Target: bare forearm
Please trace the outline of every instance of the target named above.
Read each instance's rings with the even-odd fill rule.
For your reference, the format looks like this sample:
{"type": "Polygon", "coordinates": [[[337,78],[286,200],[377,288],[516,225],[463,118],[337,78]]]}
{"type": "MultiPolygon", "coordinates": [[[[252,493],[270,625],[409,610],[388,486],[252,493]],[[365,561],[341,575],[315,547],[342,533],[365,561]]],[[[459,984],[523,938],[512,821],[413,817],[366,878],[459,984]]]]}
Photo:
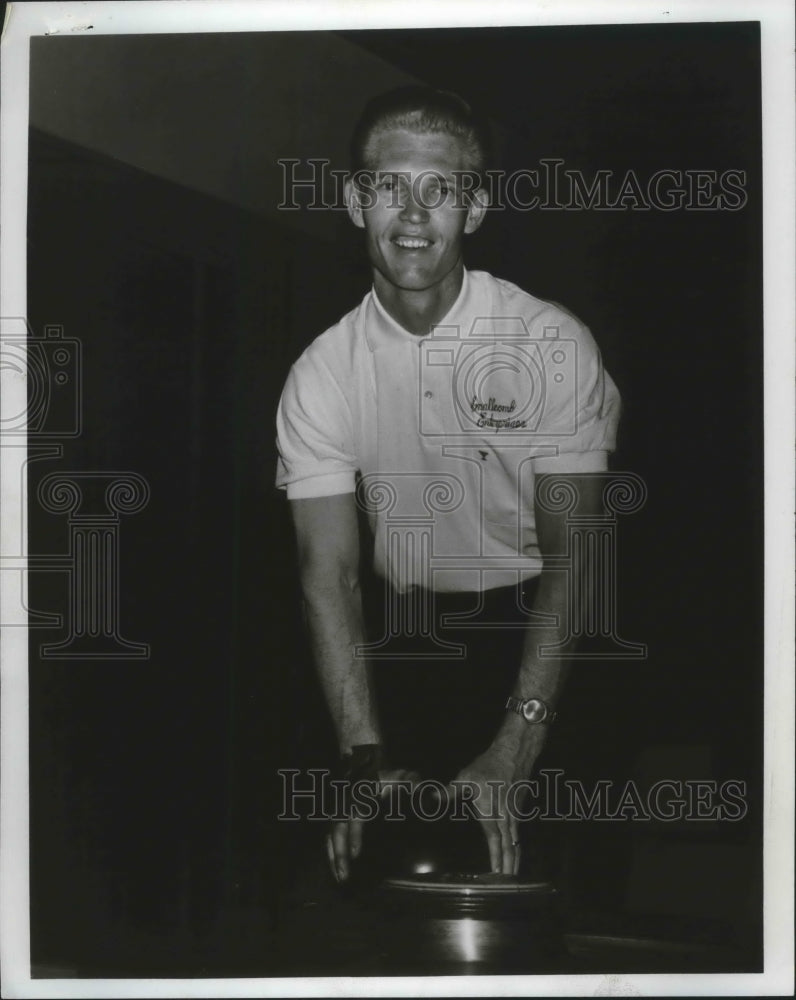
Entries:
{"type": "MultiPolygon", "coordinates": [[[[563,689],[570,665],[558,655],[541,655],[541,648],[548,646],[555,646],[564,640],[567,626],[567,608],[568,590],[566,576],[561,573],[542,572],[533,610],[557,616],[557,625],[527,627],[520,668],[512,694],[522,698],[539,698],[554,710],[563,689]]],[[[530,724],[522,717],[513,712],[507,712],[493,745],[509,754],[515,762],[515,778],[527,778],[546,740],[548,726],[544,724],[530,724]]]]}
{"type": "Polygon", "coordinates": [[[317,579],[310,576],[303,580],[305,614],[315,663],[337,736],[341,754],[348,753],[353,745],[377,743],[381,742],[369,665],[364,657],[356,655],[356,647],[365,641],[360,590],[357,581],[317,579]]]}

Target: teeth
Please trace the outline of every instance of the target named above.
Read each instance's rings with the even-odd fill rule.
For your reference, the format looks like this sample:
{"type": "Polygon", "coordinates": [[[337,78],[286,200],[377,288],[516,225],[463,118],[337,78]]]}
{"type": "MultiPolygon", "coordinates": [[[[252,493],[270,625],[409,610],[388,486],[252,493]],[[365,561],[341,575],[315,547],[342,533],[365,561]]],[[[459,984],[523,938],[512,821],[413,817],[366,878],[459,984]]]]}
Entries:
{"type": "Polygon", "coordinates": [[[394,242],[401,247],[412,249],[418,249],[427,247],[431,245],[430,241],[419,238],[397,237],[394,242]]]}

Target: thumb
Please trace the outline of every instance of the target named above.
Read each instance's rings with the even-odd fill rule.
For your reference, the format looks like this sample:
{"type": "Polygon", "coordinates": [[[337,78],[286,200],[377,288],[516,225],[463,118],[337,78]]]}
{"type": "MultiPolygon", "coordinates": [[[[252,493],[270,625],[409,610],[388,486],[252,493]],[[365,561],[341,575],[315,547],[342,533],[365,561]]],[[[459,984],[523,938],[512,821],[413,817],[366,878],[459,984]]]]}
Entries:
{"type": "Polygon", "coordinates": [[[354,859],[358,858],[361,852],[362,846],[362,838],[363,824],[361,820],[349,820],[349,846],[350,856],[354,859]]]}

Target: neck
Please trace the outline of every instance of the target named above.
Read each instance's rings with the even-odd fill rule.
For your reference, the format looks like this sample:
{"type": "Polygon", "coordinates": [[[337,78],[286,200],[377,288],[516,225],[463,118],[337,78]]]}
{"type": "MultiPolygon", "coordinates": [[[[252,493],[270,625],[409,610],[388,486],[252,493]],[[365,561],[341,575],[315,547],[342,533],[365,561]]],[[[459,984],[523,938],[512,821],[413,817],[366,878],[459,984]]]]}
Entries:
{"type": "Polygon", "coordinates": [[[440,283],[428,289],[414,290],[399,288],[387,281],[379,271],[374,270],[374,285],[379,301],[387,312],[398,324],[411,333],[418,336],[425,336],[446,315],[457,298],[462,286],[464,270],[461,258],[456,265],[440,283]]]}

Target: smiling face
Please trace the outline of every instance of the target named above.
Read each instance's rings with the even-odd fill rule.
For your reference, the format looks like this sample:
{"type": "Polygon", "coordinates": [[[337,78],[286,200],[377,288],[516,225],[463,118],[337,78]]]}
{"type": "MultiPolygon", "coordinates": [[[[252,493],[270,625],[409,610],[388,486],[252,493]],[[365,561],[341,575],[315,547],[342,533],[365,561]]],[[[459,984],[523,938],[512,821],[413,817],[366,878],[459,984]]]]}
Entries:
{"type": "Polygon", "coordinates": [[[373,181],[358,190],[350,181],[347,187],[349,213],[354,223],[365,230],[369,257],[373,267],[376,290],[390,297],[405,292],[443,292],[455,284],[457,293],[461,280],[463,235],[477,229],[483,218],[485,203],[473,194],[462,198],[462,176],[470,169],[464,145],[456,136],[440,132],[430,133],[392,129],[375,133],[368,146],[368,167],[373,181]]]}

